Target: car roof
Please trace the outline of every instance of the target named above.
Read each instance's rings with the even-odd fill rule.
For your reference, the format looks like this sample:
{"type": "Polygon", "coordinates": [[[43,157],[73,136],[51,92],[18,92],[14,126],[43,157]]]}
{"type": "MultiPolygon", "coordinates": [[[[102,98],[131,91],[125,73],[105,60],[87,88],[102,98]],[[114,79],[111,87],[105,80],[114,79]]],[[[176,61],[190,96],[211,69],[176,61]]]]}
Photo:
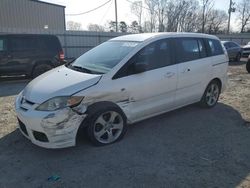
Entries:
{"type": "Polygon", "coordinates": [[[162,33],[151,33],[133,34],[125,35],[121,36],[111,39],[111,41],[135,41],[142,42],[149,39],[154,38],[171,37],[195,37],[204,38],[219,39],[216,36],[212,35],[205,34],[199,33],[194,33],[176,32],[164,32],[162,33]]]}

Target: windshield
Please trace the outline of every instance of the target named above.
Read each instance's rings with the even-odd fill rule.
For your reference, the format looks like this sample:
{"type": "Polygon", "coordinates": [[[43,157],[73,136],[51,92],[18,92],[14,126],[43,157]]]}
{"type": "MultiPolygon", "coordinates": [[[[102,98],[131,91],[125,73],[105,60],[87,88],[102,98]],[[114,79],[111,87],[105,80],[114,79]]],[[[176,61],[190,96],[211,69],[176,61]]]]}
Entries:
{"type": "Polygon", "coordinates": [[[96,73],[103,74],[108,72],[115,66],[130,52],[137,46],[139,42],[123,41],[107,41],[109,42],[105,42],[89,51],[84,54],[74,61],[70,66],[73,70],[74,66],[76,69],[74,70],[84,71],[90,73],[96,73]]]}

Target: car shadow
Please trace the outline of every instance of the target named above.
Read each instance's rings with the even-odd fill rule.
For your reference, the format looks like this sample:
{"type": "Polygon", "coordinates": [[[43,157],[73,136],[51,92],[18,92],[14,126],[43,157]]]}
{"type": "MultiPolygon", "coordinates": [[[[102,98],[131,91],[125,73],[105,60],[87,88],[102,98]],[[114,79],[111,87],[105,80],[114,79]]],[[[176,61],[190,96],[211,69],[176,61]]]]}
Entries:
{"type": "Polygon", "coordinates": [[[31,81],[30,79],[26,79],[23,77],[6,77],[4,78],[0,77],[0,97],[2,97],[16,95],[22,91],[27,84],[31,81]]]}
{"type": "Polygon", "coordinates": [[[17,185],[20,187],[104,187],[148,187],[223,187],[232,188],[240,185],[246,182],[250,186],[250,138],[249,134],[250,129],[246,125],[239,112],[230,106],[220,103],[212,109],[202,109],[193,105],[130,125],[128,131],[123,140],[114,144],[102,147],[94,147],[85,139],[81,139],[80,143],[75,147],[55,150],[44,149],[34,145],[20,134],[18,129],[11,133],[0,139],[0,187],[14,187],[17,185]],[[59,176],[61,179],[50,182],[47,178],[54,175],[59,176]]]}
{"type": "Polygon", "coordinates": [[[229,66],[236,66],[245,65],[246,63],[246,61],[242,61],[242,60],[239,62],[231,61],[229,62],[229,66]]]}

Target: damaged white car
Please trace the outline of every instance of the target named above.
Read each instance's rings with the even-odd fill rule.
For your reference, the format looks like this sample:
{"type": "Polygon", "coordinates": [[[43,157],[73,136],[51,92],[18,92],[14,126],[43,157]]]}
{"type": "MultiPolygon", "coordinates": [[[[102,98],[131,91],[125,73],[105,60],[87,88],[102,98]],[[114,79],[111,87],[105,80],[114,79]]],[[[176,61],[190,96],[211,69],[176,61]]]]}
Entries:
{"type": "Polygon", "coordinates": [[[27,87],[17,96],[15,104],[20,129],[24,136],[31,140],[35,144],[47,148],[61,148],[74,146],[79,132],[83,128],[87,130],[88,137],[95,145],[103,145],[110,144],[119,140],[123,137],[127,129],[127,125],[187,105],[198,102],[205,107],[213,107],[217,103],[220,93],[224,90],[227,78],[228,57],[226,51],[217,37],[209,35],[190,33],[155,33],[153,34],[140,34],[121,36],[105,42],[89,51],[71,63],[54,69],[38,77],[29,83],[27,87]]]}

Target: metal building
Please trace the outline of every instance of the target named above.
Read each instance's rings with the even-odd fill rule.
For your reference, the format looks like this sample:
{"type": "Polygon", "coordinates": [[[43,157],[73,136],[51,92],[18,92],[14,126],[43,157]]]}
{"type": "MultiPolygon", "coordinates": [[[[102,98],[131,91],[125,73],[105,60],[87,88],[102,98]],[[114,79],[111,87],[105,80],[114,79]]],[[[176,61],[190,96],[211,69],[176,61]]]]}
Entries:
{"type": "Polygon", "coordinates": [[[18,29],[26,30],[24,29],[31,30],[29,29],[42,30],[52,30],[65,31],[65,7],[60,5],[44,2],[36,0],[0,0],[0,26],[1,30],[7,30],[12,29],[20,30],[18,29]]]}

